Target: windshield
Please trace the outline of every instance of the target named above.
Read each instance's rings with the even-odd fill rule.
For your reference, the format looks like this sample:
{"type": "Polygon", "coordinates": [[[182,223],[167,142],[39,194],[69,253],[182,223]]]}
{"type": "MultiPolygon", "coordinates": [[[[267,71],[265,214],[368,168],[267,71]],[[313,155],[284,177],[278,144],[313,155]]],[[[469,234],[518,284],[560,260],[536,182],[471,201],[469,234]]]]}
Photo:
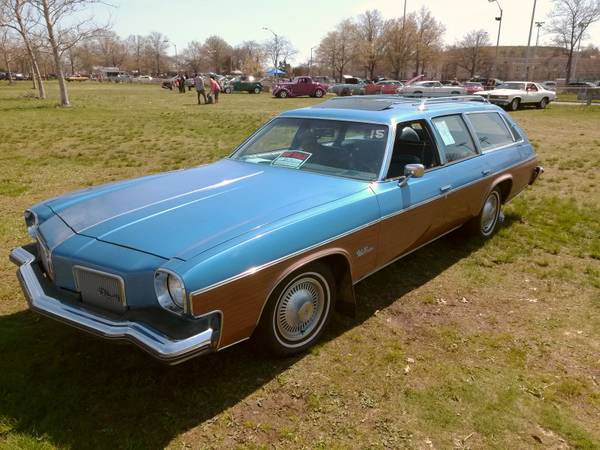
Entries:
{"type": "Polygon", "coordinates": [[[507,83],[503,83],[497,86],[496,85],[496,89],[504,89],[521,90],[525,90],[525,83],[513,83],[509,82],[507,83]]]}
{"type": "Polygon", "coordinates": [[[233,159],[258,164],[263,164],[290,169],[307,171],[368,181],[377,179],[385,153],[388,135],[388,126],[353,122],[318,119],[294,118],[277,118],[261,129],[255,136],[236,151],[231,157],[233,159]]]}

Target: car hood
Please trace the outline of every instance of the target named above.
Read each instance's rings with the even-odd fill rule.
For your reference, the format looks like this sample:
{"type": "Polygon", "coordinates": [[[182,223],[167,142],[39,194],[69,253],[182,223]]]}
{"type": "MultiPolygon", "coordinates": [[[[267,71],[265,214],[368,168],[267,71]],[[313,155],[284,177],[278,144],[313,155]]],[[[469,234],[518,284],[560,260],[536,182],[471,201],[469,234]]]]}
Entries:
{"type": "Polygon", "coordinates": [[[150,176],[89,189],[52,200],[46,203],[74,232],[118,245],[146,252],[165,258],[189,259],[215,246],[248,232],[255,231],[277,220],[344,197],[367,188],[367,183],[359,181],[224,159],[212,164],[191,169],[150,176]]]}
{"type": "Polygon", "coordinates": [[[486,95],[490,94],[491,95],[510,95],[521,94],[526,93],[526,91],[515,89],[493,89],[495,90],[490,90],[482,92],[481,93],[486,95]]]}

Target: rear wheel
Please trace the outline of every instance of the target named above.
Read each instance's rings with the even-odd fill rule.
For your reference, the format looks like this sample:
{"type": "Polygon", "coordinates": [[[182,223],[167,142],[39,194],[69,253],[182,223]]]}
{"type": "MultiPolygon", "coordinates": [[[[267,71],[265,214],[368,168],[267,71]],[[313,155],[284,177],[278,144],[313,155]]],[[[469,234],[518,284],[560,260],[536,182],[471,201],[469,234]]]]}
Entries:
{"type": "Polygon", "coordinates": [[[273,292],[269,299],[253,337],[255,345],[258,350],[279,356],[287,356],[302,352],[316,343],[321,336],[333,312],[335,301],[335,280],[328,266],[317,262],[303,267],[284,279],[273,292]]]}
{"type": "Polygon", "coordinates": [[[545,97],[537,104],[537,108],[541,109],[545,109],[547,106],[549,102],[548,98],[545,97]]]}
{"type": "Polygon", "coordinates": [[[496,186],[487,197],[481,210],[478,216],[473,218],[468,224],[468,228],[471,233],[480,237],[486,239],[492,236],[496,230],[498,225],[501,212],[502,198],[500,190],[496,186]]]}
{"type": "Polygon", "coordinates": [[[520,99],[516,98],[515,98],[510,102],[509,106],[509,110],[514,111],[518,110],[518,109],[520,105],[520,99]]]}

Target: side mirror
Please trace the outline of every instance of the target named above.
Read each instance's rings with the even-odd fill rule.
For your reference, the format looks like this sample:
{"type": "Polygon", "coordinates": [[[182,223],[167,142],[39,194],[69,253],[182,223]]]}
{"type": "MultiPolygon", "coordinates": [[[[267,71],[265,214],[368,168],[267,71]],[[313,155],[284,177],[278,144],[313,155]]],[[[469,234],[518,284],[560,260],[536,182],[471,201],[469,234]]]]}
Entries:
{"type": "Polygon", "coordinates": [[[409,178],[418,178],[423,177],[425,169],[422,164],[406,164],[404,171],[404,176],[399,181],[399,186],[402,187],[407,184],[409,178]]]}

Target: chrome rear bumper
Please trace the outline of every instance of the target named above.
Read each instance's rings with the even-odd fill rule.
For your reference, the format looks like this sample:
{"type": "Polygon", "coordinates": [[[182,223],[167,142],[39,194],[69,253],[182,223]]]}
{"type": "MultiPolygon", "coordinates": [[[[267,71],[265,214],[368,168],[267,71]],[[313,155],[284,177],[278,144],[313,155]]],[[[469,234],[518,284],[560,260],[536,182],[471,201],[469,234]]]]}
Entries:
{"type": "Polygon", "coordinates": [[[33,266],[36,256],[24,248],[20,247],[13,250],[10,255],[10,260],[18,266],[17,275],[30,308],[35,311],[44,315],[63,322],[106,339],[125,340],[132,342],[158,359],[168,364],[177,364],[200,354],[214,350],[216,346],[215,337],[217,333],[212,328],[208,327],[200,332],[181,339],[173,339],[144,323],[128,320],[117,320],[105,317],[72,303],[64,302],[47,294],[33,266]]]}

